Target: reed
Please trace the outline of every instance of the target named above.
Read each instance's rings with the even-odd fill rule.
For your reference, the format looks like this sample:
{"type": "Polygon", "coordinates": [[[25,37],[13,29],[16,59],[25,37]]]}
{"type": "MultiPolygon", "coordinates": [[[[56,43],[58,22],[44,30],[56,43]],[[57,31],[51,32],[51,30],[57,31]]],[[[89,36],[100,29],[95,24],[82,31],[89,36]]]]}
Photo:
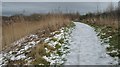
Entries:
{"type": "Polygon", "coordinates": [[[38,14],[34,14],[29,16],[19,15],[8,17],[4,17],[2,18],[3,22],[2,20],[3,23],[2,26],[3,24],[2,28],[3,32],[2,30],[3,43],[2,44],[3,48],[5,48],[9,46],[10,46],[10,44],[14,42],[27,35],[32,34],[38,33],[41,34],[47,34],[53,31],[58,30],[58,29],[67,25],[70,23],[70,19],[66,16],[62,14],[44,14],[46,15],[38,14]],[[43,31],[44,29],[45,31],[44,33],[40,33],[39,31],[43,31]]]}

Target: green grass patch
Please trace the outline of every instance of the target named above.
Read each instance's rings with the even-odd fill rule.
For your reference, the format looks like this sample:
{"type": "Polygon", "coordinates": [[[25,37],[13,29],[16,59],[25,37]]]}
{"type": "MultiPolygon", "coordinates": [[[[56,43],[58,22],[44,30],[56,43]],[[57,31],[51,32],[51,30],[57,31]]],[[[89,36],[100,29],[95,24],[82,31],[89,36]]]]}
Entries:
{"type": "Polygon", "coordinates": [[[101,39],[105,42],[103,43],[107,43],[111,46],[106,48],[108,49],[106,49],[109,55],[113,57],[117,57],[120,58],[120,46],[119,39],[120,35],[119,37],[120,34],[118,30],[119,29],[115,29],[109,26],[103,26],[105,25],[101,26],[103,25],[98,25],[87,22],[84,22],[87,24],[95,28],[95,31],[98,32],[98,36],[100,36],[100,40],[101,39]],[[116,50],[118,51],[116,52],[111,52],[115,50],[116,50]],[[109,41],[106,40],[109,39],[109,41]]]}

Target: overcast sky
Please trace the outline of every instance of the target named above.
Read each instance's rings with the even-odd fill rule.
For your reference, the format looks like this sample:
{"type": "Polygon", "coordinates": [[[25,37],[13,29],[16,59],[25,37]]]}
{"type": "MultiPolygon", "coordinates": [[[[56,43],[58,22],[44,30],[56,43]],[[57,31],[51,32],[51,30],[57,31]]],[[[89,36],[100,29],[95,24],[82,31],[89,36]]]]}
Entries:
{"type": "Polygon", "coordinates": [[[0,1],[5,2],[116,2],[120,1],[120,0],[0,0],[0,1]]]}
{"type": "Polygon", "coordinates": [[[85,14],[89,12],[96,12],[97,8],[96,10],[97,5],[99,6],[99,10],[102,11],[107,9],[105,8],[107,8],[109,4],[108,3],[104,3],[104,4],[101,2],[115,2],[117,3],[119,1],[120,1],[120,0],[5,0],[0,0],[1,1],[3,2],[2,8],[3,8],[2,13],[3,15],[14,14],[21,13],[25,10],[27,15],[28,12],[28,14],[33,13],[46,13],[54,10],[54,11],[60,7],[60,10],[64,12],[68,11],[73,12],[77,11],[81,13],[81,14],[85,14]],[[66,2],[68,3],[53,3],[55,4],[51,3],[47,3],[50,2],[66,2]],[[34,3],[32,2],[48,2],[46,3],[34,3]],[[33,3],[32,4],[25,3],[26,2],[31,2],[33,3]],[[81,2],[89,2],[87,3],[79,3],[81,2]],[[91,3],[93,2],[98,2],[96,3],[91,3]],[[23,3],[19,3],[19,2],[23,2],[23,3]],[[70,3],[68,2],[72,2],[72,3],[70,3]],[[73,3],[73,2],[77,2],[75,3],[73,3]],[[10,2],[12,3],[9,3],[10,2]],[[98,3],[99,2],[101,3],[98,3]]]}
{"type": "MultiPolygon", "coordinates": [[[[2,10],[3,15],[7,15],[22,14],[29,14],[27,15],[34,13],[43,13],[54,12],[58,12],[58,10],[64,12],[64,13],[73,12],[71,13],[75,12],[79,12],[81,14],[85,14],[91,12],[97,12],[97,7],[98,5],[98,10],[101,11],[107,10],[106,9],[110,3],[111,2],[4,2],[2,6],[3,7],[2,10]]],[[[113,5],[116,6],[117,6],[117,2],[114,2],[113,5]]]]}

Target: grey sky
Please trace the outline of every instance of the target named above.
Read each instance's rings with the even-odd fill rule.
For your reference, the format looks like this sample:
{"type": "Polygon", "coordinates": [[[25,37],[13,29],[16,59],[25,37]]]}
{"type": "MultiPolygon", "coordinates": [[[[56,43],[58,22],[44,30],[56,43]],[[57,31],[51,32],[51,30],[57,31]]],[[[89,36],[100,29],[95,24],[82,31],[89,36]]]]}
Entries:
{"type": "MultiPolygon", "coordinates": [[[[73,12],[71,13],[75,12],[79,12],[81,14],[85,14],[89,12],[96,12],[97,10],[97,5],[99,10],[99,11],[103,11],[106,10],[106,9],[110,3],[111,2],[4,2],[2,6],[3,7],[2,9],[3,15],[8,15],[19,14],[23,13],[25,14],[29,14],[27,15],[34,13],[47,13],[53,11],[57,12],[59,10],[66,13],[67,12],[73,12]]],[[[117,5],[117,2],[114,2],[116,3],[112,3],[115,5],[117,5]]]]}
{"type": "Polygon", "coordinates": [[[116,2],[120,1],[120,0],[0,0],[3,2],[116,2]]]}

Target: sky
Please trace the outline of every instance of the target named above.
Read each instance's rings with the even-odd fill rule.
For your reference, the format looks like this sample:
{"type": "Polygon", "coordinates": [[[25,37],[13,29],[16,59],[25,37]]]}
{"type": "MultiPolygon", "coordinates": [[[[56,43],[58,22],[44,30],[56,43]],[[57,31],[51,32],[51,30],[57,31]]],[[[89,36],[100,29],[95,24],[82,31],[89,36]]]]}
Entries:
{"type": "Polygon", "coordinates": [[[0,1],[5,2],[116,2],[120,1],[120,0],[0,0],[0,1]]]}
{"type": "MultiPolygon", "coordinates": [[[[16,14],[22,14],[29,15],[35,13],[43,13],[54,12],[58,12],[59,10],[65,13],[72,12],[72,13],[77,12],[78,12],[82,15],[83,15],[90,12],[97,12],[97,7],[99,11],[103,11],[106,10],[106,9],[111,2],[4,2],[2,6],[2,14],[6,16],[8,16],[16,14]]],[[[117,3],[114,3],[112,4],[117,6],[117,3]]]]}
{"type": "MultiPolygon", "coordinates": [[[[2,3],[2,13],[3,15],[7,15],[23,13],[24,10],[25,12],[25,14],[40,13],[46,13],[57,10],[59,7],[61,11],[66,12],[66,11],[75,12],[77,11],[82,14],[85,14],[89,12],[96,12],[97,10],[97,6],[98,6],[100,11],[101,11],[105,10],[108,6],[109,5],[108,3],[112,2],[116,2],[116,3],[120,0],[0,0],[2,3]],[[85,3],[82,3],[83,2],[85,3]]],[[[1,10],[1,7],[0,9],[1,10]]],[[[1,14],[1,11],[0,12],[1,14]]]]}

